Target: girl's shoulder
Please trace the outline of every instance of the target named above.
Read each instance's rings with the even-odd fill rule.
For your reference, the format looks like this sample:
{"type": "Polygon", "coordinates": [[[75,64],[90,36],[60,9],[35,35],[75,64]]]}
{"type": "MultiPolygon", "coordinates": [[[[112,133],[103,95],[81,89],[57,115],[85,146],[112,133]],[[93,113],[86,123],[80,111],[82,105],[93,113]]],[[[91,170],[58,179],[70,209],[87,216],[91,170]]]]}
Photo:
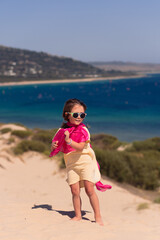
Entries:
{"type": "Polygon", "coordinates": [[[90,133],[87,127],[85,126],[83,126],[82,128],[82,132],[87,138],[88,136],[88,141],[90,138],[90,133]]]}

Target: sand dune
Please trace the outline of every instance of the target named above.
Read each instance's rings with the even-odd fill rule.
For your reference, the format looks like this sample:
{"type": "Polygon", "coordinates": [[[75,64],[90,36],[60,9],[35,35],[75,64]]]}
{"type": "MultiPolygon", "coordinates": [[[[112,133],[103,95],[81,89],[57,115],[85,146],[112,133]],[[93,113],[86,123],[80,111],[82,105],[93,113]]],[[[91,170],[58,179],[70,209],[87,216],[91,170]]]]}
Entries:
{"type": "Polygon", "coordinates": [[[104,222],[104,227],[95,224],[94,220],[93,211],[90,206],[88,198],[83,190],[81,191],[82,199],[83,220],[79,222],[69,221],[73,215],[73,210],[70,190],[65,180],[65,171],[59,170],[56,160],[51,160],[36,152],[28,152],[19,157],[13,156],[9,151],[10,146],[5,143],[7,138],[8,137],[0,135],[0,181],[1,185],[0,202],[1,206],[0,221],[0,239],[5,240],[64,240],[74,238],[77,240],[86,240],[90,239],[95,240],[133,240],[158,240],[160,235],[160,206],[140,197],[130,193],[116,184],[108,180],[103,179],[104,183],[112,184],[113,188],[104,193],[96,191],[100,201],[101,211],[104,222]],[[137,208],[142,203],[148,203],[148,208],[138,211],[137,208]]]}

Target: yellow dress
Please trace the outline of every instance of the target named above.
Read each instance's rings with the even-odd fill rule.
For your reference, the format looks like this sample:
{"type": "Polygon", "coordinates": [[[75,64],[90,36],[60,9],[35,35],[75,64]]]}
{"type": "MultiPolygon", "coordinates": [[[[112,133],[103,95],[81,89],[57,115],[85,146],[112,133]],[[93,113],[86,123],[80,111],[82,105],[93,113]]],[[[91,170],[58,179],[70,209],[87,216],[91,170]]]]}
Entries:
{"type": "MultiPolygon", "coordinates": [[[[80,181],[80,187],[84,187],[83,180],[87,180],[93,183],[100,181],[101,176],[99,171],[97,163],[95,154],[93,150],[90,146],[90,140],[89,140],[85,142],[85,144],[84,149],[81,151],[73,151],[66,154],[64,154],[64,158],[67,172],[67,181],[69,185],[71,185],[80,181]]],[[[87,131],[89,135],[89,139],[90,139],[90,135],[88,129],[85,127],[84,127],[86,131],[87,131]]]]}

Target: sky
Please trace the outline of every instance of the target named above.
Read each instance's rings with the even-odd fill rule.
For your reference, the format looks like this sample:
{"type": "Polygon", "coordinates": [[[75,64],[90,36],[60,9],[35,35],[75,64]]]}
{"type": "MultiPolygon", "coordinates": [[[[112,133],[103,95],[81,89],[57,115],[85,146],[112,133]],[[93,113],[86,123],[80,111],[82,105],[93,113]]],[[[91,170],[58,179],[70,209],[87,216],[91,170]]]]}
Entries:
{"type": "Polygon", "coordinates": [[[123,61],[151,63],[160,63],[160,0],[0,0],[0,45],[50,53],[50,54],[55,55],[69,57],[85,62],[96,61],[123,61]]]}

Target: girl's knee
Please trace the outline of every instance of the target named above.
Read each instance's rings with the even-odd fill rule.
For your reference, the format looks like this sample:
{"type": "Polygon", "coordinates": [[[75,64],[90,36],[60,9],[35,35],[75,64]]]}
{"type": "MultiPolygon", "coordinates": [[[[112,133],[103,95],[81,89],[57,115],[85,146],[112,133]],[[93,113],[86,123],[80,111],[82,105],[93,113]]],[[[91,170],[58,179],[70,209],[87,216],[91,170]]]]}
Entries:
{"type": "Polygon", "coordinates": [[[89,197],[93,195],[94,194],[94,190],[90,188],[85,188],[86,193],[89,197]]]}
{"type": "Polygon", "coordinates": [[[79,191],[75,189],[71,189],[71,191],[72,195],[76,196],[80,196],[80,192],[79,191]]]}
{"type": "Polygon", "coordinates": [[[71,191],[72,195],[76,196],[80,196],[80,190],[78,186],[73,185],[69,186],[71,187],[71,191]]]}
{"type": "Polygon", "coordinates": [[[86,193],[89,197],[93,195],[94,193],[94,188],[92,183],[88,183],[86,184],[85,185],[85,191],[86,193]]]}

